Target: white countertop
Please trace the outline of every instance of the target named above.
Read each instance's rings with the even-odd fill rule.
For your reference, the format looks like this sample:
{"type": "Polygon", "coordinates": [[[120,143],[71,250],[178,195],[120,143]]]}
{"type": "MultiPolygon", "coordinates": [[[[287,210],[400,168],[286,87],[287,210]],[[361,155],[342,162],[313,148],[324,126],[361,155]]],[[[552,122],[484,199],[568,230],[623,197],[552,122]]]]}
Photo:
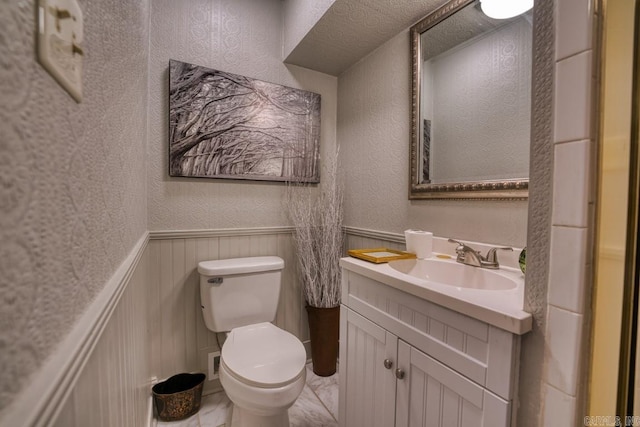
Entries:
{"type": "MultiPolygon", "coordinates": [[[[520,271],[509,267],[501,267],[496,272],[516,280],[519,284],[515,289],[507,290],[486,290],[462,288],[443,284],[430,281],[399,272],[386,263],[376,264],[350,257],[341,258],[340,265],[345,269],[377,281],[417,297],[434,303],[518,335],[526,334],[532,327],[532,315],[522,310],[524,291],[524,277],[520,271]]],[[[468,265],[464,268],[476,268],[468,265]]]]}

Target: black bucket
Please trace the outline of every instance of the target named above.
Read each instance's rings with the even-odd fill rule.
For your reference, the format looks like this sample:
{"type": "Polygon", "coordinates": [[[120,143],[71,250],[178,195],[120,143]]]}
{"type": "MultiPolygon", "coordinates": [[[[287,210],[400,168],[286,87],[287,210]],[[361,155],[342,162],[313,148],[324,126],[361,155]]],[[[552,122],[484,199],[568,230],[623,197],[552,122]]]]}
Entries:
{"type": "Polygon", "coordinates": [[[166,380],[153,386],[152,389],[154,401],[158,417],[162,421],[175,421],[187,418],[198,412],[201,402],[203,385],[206,375],[202,373],[191,374],[187,373],[182,373],[173,376],[166,380]]]}

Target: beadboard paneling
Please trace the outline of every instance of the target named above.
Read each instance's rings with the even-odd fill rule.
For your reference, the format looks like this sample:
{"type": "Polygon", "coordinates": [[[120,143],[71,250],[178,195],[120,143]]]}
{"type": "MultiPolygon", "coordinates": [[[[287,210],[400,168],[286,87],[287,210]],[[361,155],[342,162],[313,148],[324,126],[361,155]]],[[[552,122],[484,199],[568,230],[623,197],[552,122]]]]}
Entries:
{"type": "Polygon", "coordinates": [[[149,303],[147,297],[148,275],[148,237],[146,232],[115,273],[81,316],[68,336],[55,347],[51,356],[39,370],[29,378],[28,384],[12,403],[0,413],[0,425],[16,427],[25,426],[33,427],[50,426],[70,427],[99,426],[147,426],[150,418],[150,399],[151,371],[149,362],[150,336],[149,321],[149,303]]]}
{"type": "Polygon", "coordinates": [[[397,250],[405,250],[405,242],[401,243],[397,241],[382,237],[382,236],[378,238],[374,237],[352,234],[347,231],[346,240],[346,246],[347,250],[354,249],[371,248],[384,247],[397,250]]]}
{"type": "MultiPolygon", "coordinates": [[[[220,350],[215,335],[206,328],[201,312],[197,265],[200,261],[241,257],[275,255],[284,259],[285,263],[282,279],[281,295],[275,321],[276,325],[292,333],[304,342],[308,340],[308,328],[303,296],[296,275],[296,263],[291,232],[287,228],[250,230],[230,230],[202,231],[203,238],[191,232],[187,238],[182,238],[183,232],[158,232],[159,238],[152,232],[149,248],[149,278],[148,297],[151,309],[150,327],[153,328],[151,344],[151,361],[153,373],[161,379],[180,372],[198,371],[207,373],[208,353],[220,350]]],[[[205,394],[220,388],[219,381],[205,381],[205,394]]]]}
{"type": "MultiPolygon", "coordinates": [[[[280,302],[275,321],[276,325],[293,333],[308,345],[308,328],[303,296],[296,275],[297,268],[290,226],[247,229],[151,232],[150,242],[141,249],[142,253],[128,281],[122,286],[124,290],[93,350],[81,367],[77,379],[65,398],[60,399],[61,408],[57,416],[40,424],[59,427],[92,426],[146,426],[151,413],[150,386],[152,378],[163,379],[179,372],[207,371],[207,353],[218,350],[216,335],[206,328],[200,310],[198,261],[249,256],[277,255],[285,260],[280,302]]],[[[404,249],[403,236],[370,230],[347,229],[347,248],[381,246],[404,249]]],[[[205,394],[220,389],[219,381],[206,381],[205,394]]]]}
{"type": "Polygon", "coordinates": [[[148,320],[149,304],[147,298],[148,248],[144,254],[100,338],[55,424],[61,427],[106,426],[141,426],[148,425],[151,386],[150,379],[149,352],[150,332],[148,320]]]}
{"type": "MultiPolygon", "coordinates": [[[[136,425],[145,420],[149,412],[148,404],[150,371],[149,360],[149,345],[152,332],[149,328],[149,311],[150,306],[147,296],[147,290],[149,286],[148,273],[148,250],[123,300],[118,309],[115,318],[118,325],[107,332],[106,337],[97,352],[98,357],[102,358],[107,354],[106,349],[114,346],[113,341],[120,350],[118,358],[127,365],[125,371],[126,376],[118,376],[123,380],[134,379],[130,387],[125,387],[125,391],[130,395],[121,403],[127,411],[123,412],[130,415],[127,419],[136,420],[136,425]],[[126,364],[127,356],[130,357],[130,362],[126,364]],[[132,407],[126,403],[131,401],[132,407]]],[[[96,359],[96,370],[101,366],[114,366],[115,362],[96,359]]],[[[107,374],[113,370],[107,369],[107,374]]],[[[88,380],[87,387],[91,387],[88,380]]],[[[106,375],[103,370],[102,375],[106,375]]]]}
{"type": "Polygon", "coordinates": [[[149,251],[147,247],[121,298],[80,375],[54,425],[58,427],[144,426],[148,425],[150,410],[150,381],[151,373],[149,362],[150,323],[148,321],[149,303],[147,299],[148,273],[148,257],[149,251]]]}

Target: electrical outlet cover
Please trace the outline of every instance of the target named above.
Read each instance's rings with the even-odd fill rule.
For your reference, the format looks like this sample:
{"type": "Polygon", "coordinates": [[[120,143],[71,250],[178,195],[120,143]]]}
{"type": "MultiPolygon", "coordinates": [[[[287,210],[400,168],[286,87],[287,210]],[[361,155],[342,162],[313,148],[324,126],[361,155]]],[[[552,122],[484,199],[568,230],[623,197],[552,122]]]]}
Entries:
{"type": "Polygon", "coordinates": [[[69,93],[78,102],[82,101],[82,75],[84,52],[82,44],[83,38],[83,17],[82,12],[76,0],[39,0],[38,5],[38,59],[41,64],[69,93]]]}
{"type": "Polygon", "coordinates": [[[208,353],[208,371],[207,380],[211,381],[212,380],[219,378],[219,374],[220,352],[218,351],[214,352],[208,353]]]}

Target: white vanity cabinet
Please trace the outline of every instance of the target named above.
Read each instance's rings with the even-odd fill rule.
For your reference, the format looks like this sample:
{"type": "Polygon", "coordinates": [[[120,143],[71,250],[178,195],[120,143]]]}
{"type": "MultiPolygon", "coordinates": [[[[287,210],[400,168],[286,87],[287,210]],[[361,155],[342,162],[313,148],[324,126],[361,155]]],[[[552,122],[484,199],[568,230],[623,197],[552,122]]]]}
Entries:
{"type": "Polygon", "coordinates": [[[339,407],[339,422],[341,427],[478,426],[492,427],[511,426],[514,415],[513,399],[516,394],[520,336],[454,311],[393,287],[343,268],[342,299],[340,332],[339,407]]]}

